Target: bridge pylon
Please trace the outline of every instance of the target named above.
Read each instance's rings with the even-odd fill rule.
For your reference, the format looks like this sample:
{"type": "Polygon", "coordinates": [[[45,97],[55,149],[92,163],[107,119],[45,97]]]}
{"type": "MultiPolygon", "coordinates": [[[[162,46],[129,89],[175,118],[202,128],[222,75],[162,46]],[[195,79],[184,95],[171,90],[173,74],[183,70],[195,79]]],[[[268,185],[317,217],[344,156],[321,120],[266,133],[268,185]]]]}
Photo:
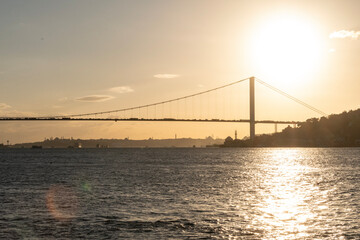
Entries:
{"type": "Polygon", "coordinates": [[[254,140],[255,136],[255,77],[250,77],[249,80],[249,92],[250,100],[249,98],[250,108],[250,140],[254,140]]]}

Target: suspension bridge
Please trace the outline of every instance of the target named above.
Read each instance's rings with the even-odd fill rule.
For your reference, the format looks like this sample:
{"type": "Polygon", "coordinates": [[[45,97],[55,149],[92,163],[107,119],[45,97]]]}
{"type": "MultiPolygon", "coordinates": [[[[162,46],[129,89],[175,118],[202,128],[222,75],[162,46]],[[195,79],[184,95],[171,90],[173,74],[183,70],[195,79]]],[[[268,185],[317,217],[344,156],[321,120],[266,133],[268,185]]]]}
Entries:
{"type": "MultiPolygon", "coordinates": [[[[0,121],[116,121],[134,121],[173,122],[209,122],[250,123],[250,139],[254,139],[255,135],[255,124],[275,124],[275,129],[277,128],[277,124],[293,124],[295,125],[303,122],[299,121],[255,120],[255,82],[257,82],[277,93],[323,116],[327,116],[327,114],[316,108],[259,79],[254,77],[250,77],[227,84],[219,87],[189,95],[164,101],[143,105],[127,108],[123,108],[114,110],[97,112],[53,116],[35,117],[0,117],[0,121]],[[197,97],[216,93],[216,92],[229,87],[238,85],[246,81],[249,81],[249,118],[245,119],[237,118],[223,118],[218,116],[213,118],[209,116],[205,117],[195,117],[194,112],[197,109],[194,107],[190,107],[193,113],[192,117],[187,114],[180,116],[173,117],[164,110],[166,105],[177,104],[177,108],[176,112],[180,113],[180,106],[181,101],[183,105],[182,110],[189,108],[187,105],[190,99],[194,100],[197,97]]],[[[219,112],[220,109],[216,109],[215,112],[219,112]]],[[[167,109],[171,112],[175,110],[167,109]]],[[[193,101],[191,105],[195,105],[193,101]]]]}

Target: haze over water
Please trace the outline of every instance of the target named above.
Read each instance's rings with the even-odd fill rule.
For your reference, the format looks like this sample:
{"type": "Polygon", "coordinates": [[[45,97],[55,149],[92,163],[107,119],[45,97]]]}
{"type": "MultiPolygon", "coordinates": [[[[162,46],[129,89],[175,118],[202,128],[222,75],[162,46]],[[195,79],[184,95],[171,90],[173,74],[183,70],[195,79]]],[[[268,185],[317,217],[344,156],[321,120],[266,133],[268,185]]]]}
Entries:
{"type": "MultiPolygon", "coordinates": [[[[106,1],[80,0],[45,1],[41,0],[1,0],[0,5],[0,118],[15,117],[43,117],[80,115],[91,113],[101,118],[194,119],[249,119],[249,89],[246,83],[237,85],[189,98],[183,98],[253,76],[327,114],[334,114],[359,108],[360,76],[360,27],[360,0],[272,0],[179,1],[157,0],[110,0],[106,1]],[[120,109],[133,109],[125,111],[113,111],[120,109]]],[[[230,124],[155,122],[53,122],[3,121],[0,125],[0,144],[33,142],[53,137],[81,139],[125,139],[168,139],[176,135],[180,137],[202,138],[209,135],[225,139],[237,129],[239,139],[249,135],[248,124],[230,124]]],[[[287,99],[261,84],[255,83],[255,120],[302,121],[323,115],[287,99]]],[[[256,134],[274,133],[274,125],[257,124],[256,134]]],[[[279,131],[287,126],[278,126],[279,131]]]]}
{"type": "Polygon", "coordinates": [[[0,239],[75,239],[79,238],[94,239],[238,239],[360,239],[360,233],[360,156],[360,149],[356,148],[258,149],[21,149],[0,149],[0,201],[2,205],[0,212],[0,239]]]}

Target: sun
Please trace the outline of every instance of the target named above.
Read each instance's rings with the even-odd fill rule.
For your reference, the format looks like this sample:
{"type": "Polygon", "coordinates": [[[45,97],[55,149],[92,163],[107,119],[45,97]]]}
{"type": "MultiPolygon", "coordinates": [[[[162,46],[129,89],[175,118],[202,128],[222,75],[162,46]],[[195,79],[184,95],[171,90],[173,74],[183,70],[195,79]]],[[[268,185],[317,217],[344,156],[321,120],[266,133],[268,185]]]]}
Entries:
{"type": "Polygon", "coordinates": [[[320,58],[321,41],[314,24],[299,17],[284,15],[279,15],[276,17],[268,20],[256,29],[252,41],[252,60],[254,71],[259,75],[264,76],[272,81],[275,85],[290,84],[297,83],[301,81],[305,81],[317,68],[321,59],[320,58]]]}

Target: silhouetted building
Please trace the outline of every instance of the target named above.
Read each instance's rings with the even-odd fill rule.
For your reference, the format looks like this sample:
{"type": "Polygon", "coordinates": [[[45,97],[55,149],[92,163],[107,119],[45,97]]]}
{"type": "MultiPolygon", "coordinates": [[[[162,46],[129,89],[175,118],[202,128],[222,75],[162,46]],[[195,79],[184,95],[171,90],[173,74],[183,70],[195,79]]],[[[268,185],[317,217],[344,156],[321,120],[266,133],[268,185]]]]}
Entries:
{"type": "Polygon", "coordinates": [[[80,142],[76,142],[75,144],[74,142],[74,148],[82,148],[82,144],[80,142]]]}
{"type": "Polygon", "coordinates": [[[232,145],[232,144],[234,140],[229,136],[225,139],[224,144],[229,146],[232,145]]]}

